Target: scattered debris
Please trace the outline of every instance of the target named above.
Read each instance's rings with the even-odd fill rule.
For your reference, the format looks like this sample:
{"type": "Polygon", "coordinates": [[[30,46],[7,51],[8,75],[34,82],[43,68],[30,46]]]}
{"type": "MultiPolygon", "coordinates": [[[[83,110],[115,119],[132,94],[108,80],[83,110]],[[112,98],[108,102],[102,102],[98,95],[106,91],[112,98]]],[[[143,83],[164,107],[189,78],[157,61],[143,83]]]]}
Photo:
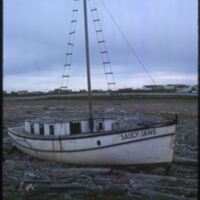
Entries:
{"type": "MultiPolygon", "coordinates": [[[[177,128],[177,135],[174,161],[166,174],[166,167],[141,168],[133,167],[128,167],[120,168],[76,166],[59,163],[45,161],[34,158],[16,151],[6,133],[6,128],[22,125],[26,118],[35,118],[47,115],[50,116],[73,117],[80,113],[80,117],[87,116],[87,105],[83,102],[59,102],[62,106],[58,107],[58,101],[54,100],[47,101],[38,101],[5,102],[4,113],[4,124],[3,147],[4,160],[3,165],[3,194],[5,199],[14,194],[14,199],[28,195],[35,196],[35,199],[57,199],[61,195],[62,199],[109,199],[109,196],[116,200],[116,197],[123,199],[134,198],[134,200],[153,199],[170,199],[174,200],[197,199],[197,154],[198,150],[197,139],[197,118],[196,114],[197,110],[194,103],[189,101],[172,102],[175,108],[174,112],[180,112],[179,121],[177,128]]],[[[126,109],[115,108],[105,109],[110,102],[99,102],[95,108],[97,115],[104,116],[115,117],[116,121],[116,130],[120,120],[125,120],[124,126],[130,127],[130,120],[135,120],[136,124],[132,123],[131,126],[135,126],[140,118],[140,123],[147,124],[153,121],[161,124],[163,120],[163,114],[159,113],[167,108],[163,100],[158,100],[159,106],[154,106],[155,100],[143,102],[141,101],[134,102],[128,101],[124,102],[126,109]],[[144,114],[137,110],[143,110],[144,114]],[[149,113],[149,117],[146,117],[146,113],[149,113]]]]}

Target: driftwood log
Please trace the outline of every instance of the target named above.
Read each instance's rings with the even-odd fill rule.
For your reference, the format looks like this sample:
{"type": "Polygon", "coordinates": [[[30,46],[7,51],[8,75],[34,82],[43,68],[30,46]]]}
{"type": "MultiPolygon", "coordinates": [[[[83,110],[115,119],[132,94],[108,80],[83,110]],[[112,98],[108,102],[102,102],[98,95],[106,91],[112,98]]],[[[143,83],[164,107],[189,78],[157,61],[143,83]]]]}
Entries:
{"type": "Polygon", "coordinates": [[[176,164],[182,165],[197,166],[198,162],[198,160],[190,158],[183,157],[179,157],[177,156],[175,157],[174,158],[173,163],[176,164]]]}

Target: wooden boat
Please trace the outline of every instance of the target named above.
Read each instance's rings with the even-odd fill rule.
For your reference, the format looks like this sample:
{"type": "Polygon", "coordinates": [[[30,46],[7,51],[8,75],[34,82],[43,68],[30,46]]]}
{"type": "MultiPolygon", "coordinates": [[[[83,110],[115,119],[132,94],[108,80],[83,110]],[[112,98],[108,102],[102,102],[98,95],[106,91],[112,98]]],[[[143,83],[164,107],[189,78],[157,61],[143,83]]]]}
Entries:
{"type": "Polygon", "coordinates": [[[48,122],[41,123],[41,121],[35,121],[29,120],[25,122],[25,130],[23,127],[11,128],[7,131],[13,142],[19,150],[32,156],[47,160],[70,163],[77,164],[102,165],[141,165],[166,164],[172,162],[175,143],[175,135],[176,121],[171,122],[162,126],[149,127],[117,132],[112,131],[112,119],[94,119],[95,128],[93,132],[91,133],[88,126],[89,124],[87,119],[78,121],[48,122]]]}
{"type": "Polygon", "coordinates": [[[89,113],[88,119],[46,119],[26,120],[23,127],[8,128],[8,134],[16,147],[23,152],[41,159],[53,161],[77,164],[86,165],[142,165],[165,164],[172,162],[175,144],[175,134],[177,119],[159,124],[152,124],[147,127],[134,128],[126,130],[114,130],[113,127],[114,120],[110,118],[94,118],[92,110],[92,101],[90,77],[90,70],[89,47],[88,38],[87,15],[87,1],[83,0],[84,4],[85,39],[86,43],[86,59],[87,69],[88,91],[89,113]]]}

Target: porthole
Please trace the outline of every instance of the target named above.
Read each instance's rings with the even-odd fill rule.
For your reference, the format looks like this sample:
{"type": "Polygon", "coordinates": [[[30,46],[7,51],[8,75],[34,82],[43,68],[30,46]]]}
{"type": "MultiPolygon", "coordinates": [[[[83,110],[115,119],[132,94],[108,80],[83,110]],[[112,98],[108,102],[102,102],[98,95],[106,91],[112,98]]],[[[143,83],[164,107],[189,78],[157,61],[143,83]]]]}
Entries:
{"type": "Polygon", "coordinates": [[[101,141],[99,140],[97,140],[97,145],[100,146],[101,145],[101,141]]]}

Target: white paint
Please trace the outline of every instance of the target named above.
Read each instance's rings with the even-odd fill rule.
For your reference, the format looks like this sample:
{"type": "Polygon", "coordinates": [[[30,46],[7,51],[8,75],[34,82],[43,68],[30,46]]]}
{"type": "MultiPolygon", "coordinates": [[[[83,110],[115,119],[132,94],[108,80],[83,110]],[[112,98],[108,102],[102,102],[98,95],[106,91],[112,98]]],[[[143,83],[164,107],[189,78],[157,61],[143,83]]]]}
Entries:
{"type": "MultiPolygon", "coordinates": [[[[44,127],[44,135],[46,136],[50,135],[50,127],[48,126],[53,125],[54,127],[54,135],[57,136],[70,135],[70,122],[64,122],[60,123],[43,123],[44,127]]],[[[95,119],[94,122],[94,132],[105,131],[111,131],[112,129],[112,122],[114,122],[110,119],[95,119]],[[100,130],[98,129],[99,125],[99,123],[102,123],[102,130],[100,130]]],[[[34,134],[39,135],[40,133],[40,125],[38,122],[26,121],[25,122],[25,131],[29,133],[31,133],[31,130],[30,125],[33,124],[34,126],[34,134]]],[[[76,122],[80,123],[81,129],[81,133],[89,133],[89,124],[88,120],[84,120],[80,121],[75,121],[76,124],[76,122]]]]}
{"type": "Polygon", "coordinates": [[[49,124],[44,124],[44,132],[45,136],[46,136],[50,135],[49,126],[49,124]]]}
{"type": "Polygon", "coordinates": [[[25,131],[29,133],[31,132],[30,123],[27,121],[25,121],[25,131]]]}
{"type": "Polygon", "coordinates": [[[111,131],[112,129],[112,125],[113,121],[110,119],[95,119],[94,122],[94,132],[105,131],[111,131]],[[99,130],[99,123],[102,123],[103,127],[103,129],[101,130],[99,130]]]}
{"type": "Polygon", "coordinates": [[[86,133],[89,132],[89,125],[88,121],[81,121],[81,131],[82,133],[86,133]]]}
{"type": "Polygon", "coordinates": [[[54,125],[54,129],[55,131],[54,132],[56,136],[58,136],[61,135],[59,136],[69,135],[70,133],[69,123],[57,123],[54,125]]]}
{"type": "Polygon", "coordinates": [[[40,133],[39,123],[34,123],[34,134],[39,135],[40,133]]]}
{"type": "Polygon", "coordinates": [[[90,134],[84,134],[84,138],[78,138],[68,139],[72,136],[64,137],[59,137],[59,140],[49,140],[33,139],[29,138],[24,140],[16,135],[11,133],[14,132],[20,135],[23,130],[22,128],[12,128],[8,129],[8,134],[12,139],[17,147],[22,151],[30,155],[35,156],[42,159],[61,162],[80,164],[118,165],[137,164],[145,164],[162,163],[171,162],[173,157],[174,149],[174,142],[175,134],[167,135],[171,133],[175,133],[175,124],[170,126],[143,130],[123,133],[123,135],[118,133],[109,135],[102,133],[102,136],[90,137],[86,137],[89,135],[94,135],[94,133],[90,134]],[[18,144],[20,144],[26,147],[31,147],[34,149],[43,150],[43,152],[39,151],[36,154],[36,151],[22,147],[18,144]],[[124,137],[124,133],[132,137],[124,137]],[[100,147],[97,143],[98,139],[101,143],[100,147]],[[150,135],[143,133],[147,133],[149,130],[150,135]],[[45,149],[51,152],[44,152],[45,149]],[[108,147],[111,145],[116,145],[114,146],[108,147]],[[164,137],[158,137],[164,135],[164,137]],[[138,140],[140,139],[146,139],[144,140],[138,140]],[[61,152],[54,152],[59,151],[61,152]]]}
{"type": "Polygon", "coordinates": [[[112,123],[113,121],[109,119],[107,119],[107,121],[106,119],[104,123],[105,129],[105,131],[111,131],[112,129],[112,123]]]}
{"type": "Polygon", "coordinates": [[[57,136],[61,135],[60,130],[60,123],[59,125],[58,123],[54,125],[54,135],[57,136]]]}

